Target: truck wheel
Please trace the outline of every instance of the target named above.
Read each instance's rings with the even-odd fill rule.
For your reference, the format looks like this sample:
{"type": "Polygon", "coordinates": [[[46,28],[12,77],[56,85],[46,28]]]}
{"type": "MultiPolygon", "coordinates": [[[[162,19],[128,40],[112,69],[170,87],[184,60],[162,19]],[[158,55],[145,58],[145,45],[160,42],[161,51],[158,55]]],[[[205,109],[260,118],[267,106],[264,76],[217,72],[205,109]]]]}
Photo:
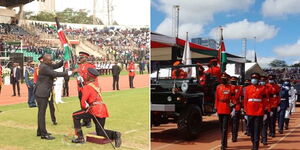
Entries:
{"type": "Polygon", "coordinates": [[[183,138],[187,140],[192,140],[198,137],[198,135],[199,135],[202,123],[202,116],[201,109],[196,105],[189,105],[186,110],[183,111],[180,115],[178,121],[178,129],[183,138]]]}

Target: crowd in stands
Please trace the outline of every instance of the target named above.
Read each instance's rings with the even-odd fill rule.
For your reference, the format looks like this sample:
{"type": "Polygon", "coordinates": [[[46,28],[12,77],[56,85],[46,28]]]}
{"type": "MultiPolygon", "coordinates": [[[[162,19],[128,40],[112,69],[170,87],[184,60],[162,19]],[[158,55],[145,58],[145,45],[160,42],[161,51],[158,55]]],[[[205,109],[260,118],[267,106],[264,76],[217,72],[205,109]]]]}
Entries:
{"type": "Polygon", "coordinates": [[[272,74],[276,75],[277,79],[281,79],[288,78],[292,80],[299,80],[300,78],[300,67],[287,67],[283,68],[274,68],[264,69],[264,71],[268,74],[272,74]]]}

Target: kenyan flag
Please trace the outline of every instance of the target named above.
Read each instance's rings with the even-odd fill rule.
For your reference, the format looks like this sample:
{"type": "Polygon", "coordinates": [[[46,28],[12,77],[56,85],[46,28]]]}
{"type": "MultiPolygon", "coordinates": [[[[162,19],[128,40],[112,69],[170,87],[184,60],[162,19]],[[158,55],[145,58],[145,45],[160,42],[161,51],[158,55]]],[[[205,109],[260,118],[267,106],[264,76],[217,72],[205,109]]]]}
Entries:
{"type": "Polygon", "coordinates": [[[220,43],[219,54],[220,52],[219,57],[221,67],[221,71],[224,72],[225,72],[227,63],[227,58],[225,50],[225,46],[223,38],[223,30],[221,27],[221,38],[220,43]]]}

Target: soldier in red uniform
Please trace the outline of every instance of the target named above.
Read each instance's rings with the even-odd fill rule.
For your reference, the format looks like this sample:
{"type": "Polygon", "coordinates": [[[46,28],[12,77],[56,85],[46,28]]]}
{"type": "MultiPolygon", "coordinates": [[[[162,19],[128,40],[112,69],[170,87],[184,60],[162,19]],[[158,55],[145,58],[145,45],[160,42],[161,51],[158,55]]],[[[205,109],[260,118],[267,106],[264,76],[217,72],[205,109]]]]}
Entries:
{"type": "MultiPolygon", "coordinates": [[[[242,105],[242,109],[241,113],[244,115],[245,127],[246,131],[245,129],[245,135],[250,136],[249,125],[248,127],[247,120],[248,118],[246,114],[245,115],[244,107],[244,103],[242,103],[243,107],[242,105]]],[[[242,96],[242,100],[244,100],[245,92],[247,86],[251,84],[251,81],[248,79],[247,78],[244,82],[242,96]]]]}
{"type": "Polygon", "coordinates": [[[73,143],[84,143],[85,141],[81,127],[80,120],[85,118],[89,119],[93,119],[93,121],[96,127],[96,131],[97,135],[102,136],[103,136],[112,140],[115,140],[115,146],[120,148],[121,144],[121,134],[120,132],[104,129],[105,123],[106,118],[109,116],[108,113],[106,105],[103,102],[102,95],[97,81],[96,80],[97,76],[99,76],[99,72],[94,68],[87,68],[88,73],[87,73],[86,77],[85,84],[82,88],[81,108],[82,109],[73,113],[73,119],[75,131],[75,133],[78,137],[77,138],[72,140],[73,143]],[[88,103],[89,107],[87,107],[86,103],[88,103]]]}
{"type": "Polygon", "coordinates": [[[231,77],[230,81],[231,89],[231,102],[232,100],[235,106],[234,108],[235,112],[234,116],[232,118],[232,142],[237,142],[238,132],[239,127],[239,123],[241,112],[241,102],[242,86],[239,86],[238,83],[238,78],[236,77],[231,77]]]}
{"type": "Polygon", "coordinates": [[[205,68],[204,70],[204,67],[199,63],[196,64],[200,67],[198,68],[199,70],[199,79],[200,85],[204,86],[206,82],[206,76],[204,72],[205,68]]]}
{"type": "Polygon", "coordinates": [[[257,73],[253,73],[251,76],[251,85],[247,86],[245,90],[244,101],[244,112],[245,110],[247,117],[248,115],[248,124],[251,137],[252,144],[252,148],[253,150],[257,150],[259,146],[261,128],[262,128],[263,119],[266,119],[265,110],[266,105],[265,98],[266,98],[265,91],[265,87],[258,84],[259,83],[260,75],[257,73]]]}
{"type": "Polygon", "coordinates": [[[275,76],[273,75],[269,75],[268,78],[269,79],[267,84],[266,85],[269,92],[269,98],[271,111],[270,112],[270,117],[269,130],[270,128],[269,136],[274,137],[275,137],[275,131],[277,115],[277,108],[280,102],[280,95],[279,97],[280,88],[278,84],[276,84],[275,80],[275,76]]]}
{"type": "MultiPolygon", "coordinates": [[[[172,70],[172,74],[171,75],[172,79],[183,79],[187,77],[187,74],[183,69],[179,68],[174,68],[174,70],[172,70]]],[[[177,66],[181,65],[181,62],[179,61],[177,61],[173,63],[173,66],[177,66]]]]}
{"type": "Polygon", "coordinates": [[[135,68],[133,60],[132,62],[131,60],[130,64],[129,64],[127,69],[129,73],[129,84],[130,88],[134,88],[133,83],[133,82],[135,75],[135,68]]]}
{"type": "Polygon", "coordinates": [[[218,118],[219,116],[219,121],[221,132],[222,137],[221,142],[221,149],[224,150],[227,148],[227,140],[228,122],[230,114],[234,115],[234,112],[232,112],[233,102],[231,99],[231,87],[228,83],[228,76],[225,72],[221,75],[221,79],[222,83],[221,84],[217,86],[216,90],[215,99],[215,109],[217,110],[218,118]]]}
{"type": "Polygon", "coordinates": [[[262,94],[267,96],[264,98],[263,98],[266,103],[264,113],[267,117],[267,118],[263,120],[263,124],[262,128],[261,137],[262,137],[261,142],[262,143],[265,145],[267,145],[267,138],[268,134],[267,133],[269,124],[270,112],[270,107],[269,94],[269,90],[266,85],[267,81],[267,77],[265,76],[261,76],[259,84],[260,85],[265,88],[265,92],[266,93],[262,94]]]}
{"type": "MultiPolygon", "coordinates": [[[[90,68],[96,68],[94,64],[88,62],[87,59],[88,59],[90,55],[88,53],[84,52],[79,52],[79,59],[78,72],[79,76],[77,77],[78,89],[78,94],[79,100],[81,100],[82,94],[82,87],[84,86],[88,76],[88,72],[87,69],[90,68]]],[[[91,126],[91,120],[89,119],[83,119],[83,121],[82,126],[86,126],[88,128],[92,127],[91,126]]],[[[98,83],[98,81],[96,78],[96,83],[98,83]]]]}
{"type": "Polygon", "coordinates": [[[220,78],[221,74],[221,70],[219,66],[217,64],[217,59],[212,59],[211,61],[210,59],[209,65],[210,65],[209,69],[205,72],[208,73],[209,73],[211,77],[215,77],[219,83],[221,81],[220,78]]]}

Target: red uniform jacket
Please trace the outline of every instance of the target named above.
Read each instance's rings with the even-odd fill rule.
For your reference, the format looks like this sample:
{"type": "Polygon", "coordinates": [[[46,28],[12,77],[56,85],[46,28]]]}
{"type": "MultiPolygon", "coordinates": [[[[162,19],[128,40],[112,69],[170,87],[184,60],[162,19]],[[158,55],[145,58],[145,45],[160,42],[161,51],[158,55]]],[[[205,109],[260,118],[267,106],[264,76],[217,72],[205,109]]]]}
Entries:
{"type": "Polygon", "coordinates": [[[278,104],[279,106],[280,100],[280,95],[279,97],[280,87],[276,84],[268,84],[270,83],[266,84],[267,88],[269,92],[269,96],[270,106],[272,108],[277,108],[278,104]]]}
{"type": "Polygon", "coordinates": [[[134,64],[129,64],[128,68],[127,69],[129,72],[129,76],[135,76],[135,68],[134,64]]]}
{"type": "Polygon", "coordinates": [[[199,79],[200,85],[204,86],[206,82],[206,77],[204,73],[201,75],[199,75],[199,79]]]}
{"type": "MultiPolygon", "coordinates": [[[[88,72],[87,68],[88,70],[88,68],[92,68],[96,69],[95,65],[90,63],[87,63],[83,64],[79,64],[78,67],[78,71],[79,75],[83,78],[84,82],[87,80],[88,72]]],[[[81,91],[82,87],[79,86],[79,82],[77,79],[78,91],[81,91]]],[[[96,83],[98,83],[98,81],[96,78],[96,83]]]]}
{"type": "Polygon", "coordinates": [[[221,71],[220,67],[216,66],[211,66],[213,67],[209,67],[209,69],[205,72],[208,73],[213,77],[216,77],[220,83],[221,71]]]}
{"type": "Polygon", "coordinates": [[[265,105],[265,111],[266,109],[269,113],[271,109],[271,106],[269,98],[269,90],[266,85],[263,85],[263,86],[265,89],[265,94],[263,95],[266,95],[265,98],[263,98],[266,104],[265,105]]]}
{"type": "Polygon", "coordinates": [[[241,109],[241,98],[243,90],[243,87],[241,86],[235,85],[231,85],[231,99],[235,105],[235,110],[238,111],[241,109]]]}
{"type": "MultiPolygon", "coordinates": [[[[106,105],[103,103],[102,99],[97,92],[92,86],[85,84],[82,89],[82,94],[81,105],[82,109],[87,109],[86,103],[90,104],[89,105],[89,107],[88,112],[97,117],[101,118],[105,118],[109,116],[106,105]]],[[[98,89],[99,87],[98,83],[94,82],[91,84],[94,84],[98,89]]]]}
{"type": "Polygon", "coordinates": [[[245,88],[244,102],[244,109],[247,115],[254,116],[262,116],[264,115],[264,111],[266,106],[266,101],[265,103],[266,97],[265,93],[265,88],[264,86],[256,85],[250,85],[245,88]]]}
{"type": "Polygon", "coordinates": [[[187,74],[184,70],[180,69],[177,69],[173,70],[171,75],[172,77],[172,79],[183,79],[187,77],[187,74]]]}
{"type": "Polygon", "coordinates": [[[216,89],[215,102],[215,108],[217,109],[217,113],[220,114],[230,114],[231,112],[230,103],[234,103],[231,100],[231,86],[229,85],[219,84],[221,85],[218,85],[216,89]]]}

